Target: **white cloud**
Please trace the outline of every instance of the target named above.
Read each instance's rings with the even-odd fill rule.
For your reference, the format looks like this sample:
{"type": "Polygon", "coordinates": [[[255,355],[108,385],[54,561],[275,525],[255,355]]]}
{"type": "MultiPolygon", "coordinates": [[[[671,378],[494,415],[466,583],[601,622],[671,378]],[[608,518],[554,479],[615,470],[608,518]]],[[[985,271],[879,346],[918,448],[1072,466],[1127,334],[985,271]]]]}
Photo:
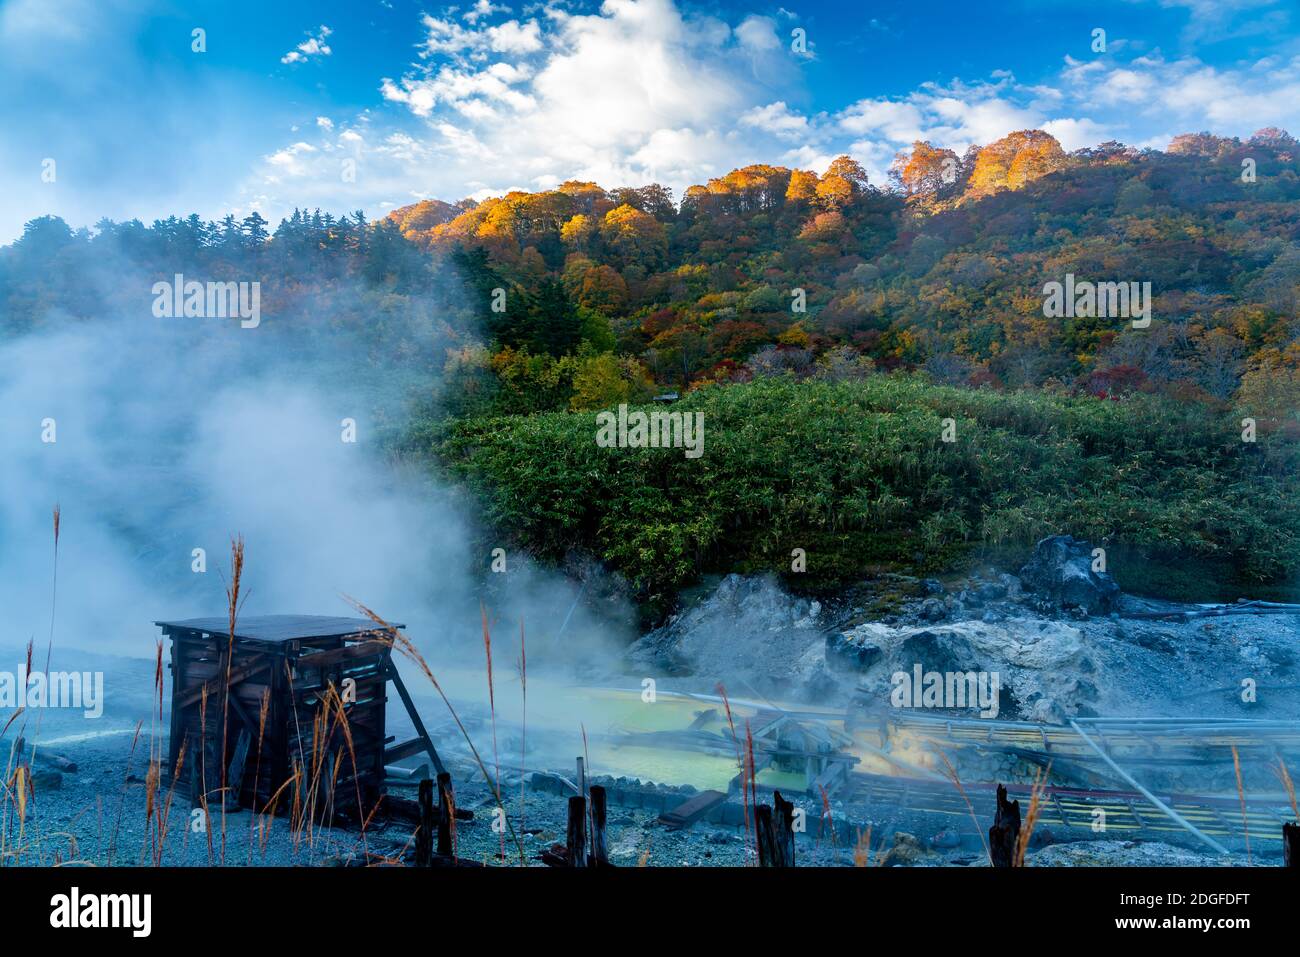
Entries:
{"type": "Polygon", "coordinates": [[[1289,14],[1286,6],[1289,0],[1157,0],[1160,6],[1166,8],[1187,9],[1189,19],[1183,38],[1192,42],[1207,38],[1218,40],[1261,34],[1275,30],[1286,24],[1289,14]]]}
{"type": "Polygon", "coordinates": [[[752,108],[739,116],[739,124],[743,127],[749,127],[761,130],[779,138],[795,140],[807,140],[813,133],[808,118],[790,110],[784,101],[778,101],[765,106],[752,108]]]}
{"type": "Polygon", "coordinates": [[[1137,56],[1131,50],[1085,61],[1066,57],[1056,73],[1025,84],[1004,68],[984,78],[927,83],[901,96],[862,98],[831,114],[796,108],[807,99],[796,62],[780,37],[788,16],[740,15],[735,23],[683,13],[671,0],[606,0],[598,11],[577,13],[555,4],[524,21],[491,2],[420,19],[424,32],[418,62],[383,79],[379,92],[385,102],[406,114],[364,138],[365,120],[317,122],[322,138],[315,153],[290,146],[269,156],[247,191],[271,191],[266,183],[336,184],[339,151],[358,159],[357,191],[369,195],[368,208],[393,197],[434,195],[444,199],[499,194],[510,188],[544,189],[570,178],[593,180],[609,187],[659,181],[677,191],[750,162],[774,162],[821,172],[836,154],[848,152],[864,164],[873,182],[882,184],[895,154],[919,139],[960,152],[1021,129],[1044,128],[1069,151],[1115,138],[1141,146],[1168,143],[1167,130],[1212,130],[1244,136],[1264,124],[1300,129],[1300,58],[1275,57],[1229,67],[1208,65],[1192,57],[1169,61],[1158,53],[1137,56]]]}
{"type": "Polygon", "coordinates": [[[1084,72],[1075,68],[1069,71],[1072,95],[1080,100],[1122,108],[1110,111],[1115,120],[1106,125],[1130,127],[1136,140],[1149,135],[1153,126],[1174,126],[1190,132],[1209,129],[1222,135],[1247,136],[1261,126],[1300,127],[1300,56],[1285,60],[1270,58],[1226,68],[1208,65],[1193,56],[1167,61],[1157,55],[1138,58],[1125,65],[1106,66],[1084,72]]]}
{"type": "Polygon", "coordinates": [[[299,44],[296,48],[283,55],[280,59],[281,64],[291,64],[303,62],[314,56],[328,56],[332,54],[332,49],[325,41],[334,32],[327,26],[321,25],[318,32],[314,35],[309,35],[308,39],[299,44]]]}
{"type": "Polygon", "coordinates": [[[925,123],[921,109],[917,104],[879,99],[867,99],[853,104],[840,113],[838,124],[843,131],[853,134],[879,133],[892,140],[902,142],[922,138],[922,129],[925,123]]]}
{"type": "Polygon", "coordinates": [[[301,159],[304,155],[318,152],[317,147],[305,142],[297,142],[266,157],[265,161],[273,171],[274,181],[278,181],[283,177],[293,177],[302,175],[307,172],[308,167],[301,159]]]}
{"type": "Polygon", "coordinates": [[[1097,145],[1112,138],[1109,127],[1086,118],[1079,119],[1064,118],[1044,122],[1041,127],[1044,131],[1054,136],[1065,150],[1070,151],[1097,145]]]}
{"type": "Polygon", "coordinates": [[[542,48],[539,23],[535,20],[529,20],[525,25],[512,20],[498,26],[488,27],[489,47],[495,52],[521,54],[536,52],[542,48]]]}
{"type": "Polygon", "coordinates": [[[773,51],[782,47],[782,43],[776,32],[776,21],[769,17],[752,15],[742,21],[735,31],[737,38],[742,46],[752,50],[761,51],[773,51]]]}
{"type": "Polygon", "coordinates": [[[481,19],[498,12],[510,12],[510,7],[503,5],[495,5],[489,0],[476,0],[472,7],[464,13],[462,18],[471,24],[476,23],[481,19]]]}

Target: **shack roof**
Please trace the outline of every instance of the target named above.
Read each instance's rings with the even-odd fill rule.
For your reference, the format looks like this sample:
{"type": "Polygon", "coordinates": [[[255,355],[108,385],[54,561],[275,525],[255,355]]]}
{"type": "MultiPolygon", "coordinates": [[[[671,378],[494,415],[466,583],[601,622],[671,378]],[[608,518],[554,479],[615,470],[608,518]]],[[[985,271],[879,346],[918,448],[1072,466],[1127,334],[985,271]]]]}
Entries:
{"type": "MultiPolygon", "coordinates": [[[[266,615],[236,618],[235,627],[235,638],[270,643],[288,642],[297,640],[339,637],[380,630],[370,619],[303,615],[266,615]]],[[[229,619],[224,617],[204,617],[175,621],[157,621],[153,623],[166,631],[183,630],[229,635],[229,619]]],[[[390,623],[396,628],[405,628],[402,623],[390,623]]]]}

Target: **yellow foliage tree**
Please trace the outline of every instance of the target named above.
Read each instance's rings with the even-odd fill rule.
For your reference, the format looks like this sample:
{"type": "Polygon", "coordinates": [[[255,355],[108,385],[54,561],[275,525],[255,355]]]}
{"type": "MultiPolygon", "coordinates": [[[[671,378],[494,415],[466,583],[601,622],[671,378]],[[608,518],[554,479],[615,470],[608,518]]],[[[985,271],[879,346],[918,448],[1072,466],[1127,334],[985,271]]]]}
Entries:
{"type": "Polygon", "coordinates": [[[1015,131],[979,150],[970,182],[970,190],[975,193],[986,194],[1004,188],[1019,189],[1032,180],[1065,167],[1067,158],[1058,141],[1048,133],[1040,130],[1015,131]]]}

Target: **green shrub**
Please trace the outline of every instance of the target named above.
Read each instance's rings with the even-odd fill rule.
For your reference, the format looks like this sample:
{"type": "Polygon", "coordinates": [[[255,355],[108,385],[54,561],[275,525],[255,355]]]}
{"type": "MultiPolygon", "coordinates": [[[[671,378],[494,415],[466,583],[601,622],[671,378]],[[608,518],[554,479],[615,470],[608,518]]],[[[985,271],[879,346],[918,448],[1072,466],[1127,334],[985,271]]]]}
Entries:
{"type": "Polygon", "coordinates": [[[765,379],[742,385],[707,387],[684,397],[671,410],[704,414],[704,454],[691,460],[679,449],[598,448],[594,413],[554,413],[461,420],[423,434],[423,447],[481,497],[489,524],[538,554],[560,557],[571,549],[588,550],[628,576],[648,596],[667,596],[705,571],[770,569],[788,574],[793,548],[806,549],[808,574],[790,580],[812,588],[837,586],[881,567],[930,572],[953,569],[976,549],[1023,549],[1048,534],[1069,533],[1123,553],[1126,561],[1196,562],[1247,587],[1288,581],[1300,562],[1300,495],[1295,481],[1296,448],[1274,437],[1243,444],[1232,417],[1149,395],[1119,401],[938,387],[913,376],[877,376],[841,383],[765,379]],[[942,442],[943,419],[955,419],[956,441],[942,442]]]}

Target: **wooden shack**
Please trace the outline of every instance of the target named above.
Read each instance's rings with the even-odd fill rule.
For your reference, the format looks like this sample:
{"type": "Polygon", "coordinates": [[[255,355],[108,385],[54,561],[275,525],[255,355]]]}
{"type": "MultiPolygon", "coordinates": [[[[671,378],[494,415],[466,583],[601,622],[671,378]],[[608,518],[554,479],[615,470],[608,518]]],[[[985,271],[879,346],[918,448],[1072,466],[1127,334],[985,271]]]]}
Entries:
{"type": "Polygon", "coordinates": [[[346,815],[350,810],[367,814],[384,789],[385,765],[424,751],[440,773],[443,767],[393,662],[390,642],[366,619],[294,615],[273,615],[238,618],[232,639],[228,619],[217,617],[155,622],[171,640],[172,701],[168,760],[163,772],[182,790],[189,789],[195,804],[239,806],[263,812],[279,789],[301,769],[299,784],[286,787],[273,810],[285,811],[297,800],[323,812],[346,815]],[[387,683],[392,682],[411,718],[417,737],[392,747],[385,731],[387,683]],[[176,776],[182,741],[185,745],[185,760],[176,776]],[[331,684],[339,696],[337,702],[327,701],[331,684]]]}

